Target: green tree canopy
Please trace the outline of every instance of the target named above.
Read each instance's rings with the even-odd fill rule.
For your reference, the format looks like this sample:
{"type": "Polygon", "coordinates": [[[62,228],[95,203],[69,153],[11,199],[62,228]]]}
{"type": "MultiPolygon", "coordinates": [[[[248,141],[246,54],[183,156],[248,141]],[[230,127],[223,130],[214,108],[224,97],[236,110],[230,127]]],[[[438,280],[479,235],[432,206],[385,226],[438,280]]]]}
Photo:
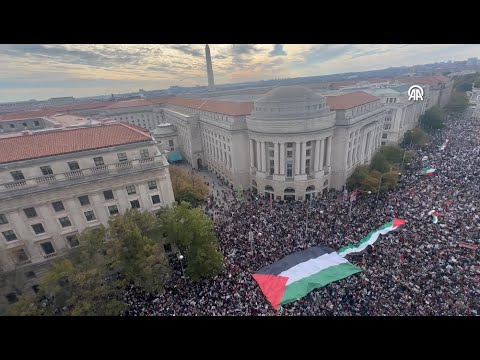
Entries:
{"type": "Polygon", "coordinates": [[[177,166],[170,166],[169,169],[175,198],[178,203],[185,201],[191,204],[192,206],[196,206],[207,198],[209,193],[209,189],[207,185],[205,185],[203,178],[196,173],[190,172],[177,166]]]}
{"type": "MultiPolygon", "coordinates": [[[[469,101],[466,94],[456,91],[452,93],[449,103],[445,106],[446,111],[450,112],[451,113],[460,113],[464,111],[468,108],[469,101]]],[[[469,92],[471,89],[471,83],[470,88],[469,92]]]]}
{"type": "Polygon", "coordinates": [[[187,275],[194,281],[196,281],[205,276],[211,276],[220,273],[223,268],[223,256],[219,250],[218,241],[213,231],[212,222],[204,213],[201,209],[195,208],[191,208],[189,204],[185,202],[181,202],[180,204],[166,210],[159,214],[162,231],[164,231],[168,240],[180,248],[185,257],[187,275]]]}
{"type": "Polygon", "coordinates": [[[440,129],[444,127],[444,123],[443,122],[445,118],[445,114],[442,109],[436,106],[435,106],[425,112],[420,118],[420,121],[424,127],[431,129],[440,129]]]}
{"type": "Polygon", "coordinates": [[[131,282],[147,291],[162,292],[165,279],[169,272],[168,265],[161,243],[155,242],[143,234],[154,231],[159,225],[156,219],[151,213],[141,213],[135,210],[111,218],[108,229],[102,228],[84,231],[79,237],[80,246],[79,252],[70,257],[53,263],[51,268],[41,280],[38,292],[35,297],[22,297],[18,303],[10,307],[9,314],[14,315],[119,315],[125,310],[127,305],[123,300],[123,293],[127,284],[131,282]]]}
{"type": "Polygon", "coordinates": [[[382,173],[389,171],[390,167],[390,165],[383,154],[381,152],[377,152],[373,157],[371,161],[370,168],[372,170],[376,170],[382,173]]]}

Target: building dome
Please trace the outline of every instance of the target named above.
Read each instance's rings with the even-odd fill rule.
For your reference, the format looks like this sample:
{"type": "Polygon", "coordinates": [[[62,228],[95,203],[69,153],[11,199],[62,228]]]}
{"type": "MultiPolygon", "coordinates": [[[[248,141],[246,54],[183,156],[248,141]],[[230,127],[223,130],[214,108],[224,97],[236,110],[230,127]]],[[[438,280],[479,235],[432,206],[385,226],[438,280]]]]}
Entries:
{"type": "Polygon", "coordinates": [[[326,105],[326,98],[310,89],[302,86],[280,86],[273,89],[263,96],[254,102],[254,108],[251,116],[258,119],[291,119],[320,116],[329,111],[326,105]]]}
{"type": "Polygon", "coordinates": [[[162,123],[158,125],[156,129],[153,130],[153,134],[156,135],[167,135],[174,134],[175,132],[174,126],[172,124],[166,123],[162,123]]]}
{"type": "Polygon", "coordinates": [[[323,98],[322,96],[310,89],[302,86],[280,86],[273,89],[266,94],[262,97],[257,100],[257,102],[283,102],[287,101],[289,102],[300,101],[319,100],[323,98]]]}

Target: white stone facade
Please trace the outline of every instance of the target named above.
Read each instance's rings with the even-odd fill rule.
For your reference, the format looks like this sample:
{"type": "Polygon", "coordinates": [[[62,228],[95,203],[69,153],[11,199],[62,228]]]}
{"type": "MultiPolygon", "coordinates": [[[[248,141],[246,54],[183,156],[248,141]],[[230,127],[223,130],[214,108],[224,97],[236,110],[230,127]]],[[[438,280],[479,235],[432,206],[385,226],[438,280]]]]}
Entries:
{"type": "Polygon", "coordinates": [[[327,105],[324,97],[304,87],[297,86],[275,88],[255,102],[250,115],[230,115],[177,105],[167,104],[164,110],[165,121],[176,127],[179,146],[188,162],[196,169],[202,164],[229,182],[236,188],[251,189],[261,194],[272,195],[276,199],[305,199],[333,188],[339,189],[344,185],[347,178],[358,164],[368,163],[379,146],[385,112],[379,100],[338,111],[331,111],[327,105]]]}
{"type": "Polygon", "coordinates": [[[110,216],[139,206],[141,211],[155,211],[174,202],[174,198],[166,158],[159,152],[155,141],[136,143],[17,162],[0,165],[0,266],[3,271],[10,271],[22,266],[45,262],[61,254],[78,245],[75,237],[86,228],[107,225],[110,216]],[[21,171],[25,180],[14,181],[12,177],[11,171],[21,171]],[[52,175],[44,175],[41,166],[50,166],[52,175]],[[77,162],[78,170],[71,170],[69,162],[77,162]]]}

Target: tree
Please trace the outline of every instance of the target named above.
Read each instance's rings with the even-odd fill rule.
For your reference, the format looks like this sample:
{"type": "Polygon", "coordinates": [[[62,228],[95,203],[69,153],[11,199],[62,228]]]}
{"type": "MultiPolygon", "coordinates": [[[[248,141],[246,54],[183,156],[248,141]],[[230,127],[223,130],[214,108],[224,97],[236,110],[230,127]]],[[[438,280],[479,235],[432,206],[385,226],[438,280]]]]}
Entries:
{"type": "Polygon", "coordinates": [[[388,171],[390,167],[390,166],[385,157],[381,152],[377,152],[373,157],[371,161],[370,168],[372,170],[376,170],[380,172],[380,173],[384,173],[388,171]]]}
{"type": "Polygon", "coordinates": [[[143,235],[156,229],[158,225],[156,218],[150,214],[133,211],[118,215],[110,220],[108,229],[103,228],[86,230],[79,237],[80,251],[69,258],[55,262],[40,282],[39,291],[35,297],[22,297],[18,303],[11,307],[9,313],[13,315],[120,315],[128,306],[123,300],[123,295],[126,285],[132,282],[150,292],[159,292],[163,290],[163,285],[168,272],[167,261],[160,242],[156,242],[143,235]]]}
{"type": "Polygon", "coordinates": [[[443,121],[445,117],[445,115],[443,111],[439,107],[435,106],[425,112],[420,118],[420,121],[424,127],[431,129],[440,129],[444,127],[444,125],[443,121]]]}
{"type": "Polygon", "coordinates": [[[401,162],[403,158],[404,150],[400,147],[396,145],[387,145],[389,146],[384,146],[380,148],[380,154],[382,154],[385,160],[391,165],[401,163],[401,162]]]}
{"type": "Polygon", "coordinates": [[[170,166],[169,169],[175,198],[179,203],[185,201],[194,206],[196,206],[207,198],[209,193],[209,189],[207,185],[205,185],[203,178],[197,174],[185,170],[177,166],[170,166]]]}
{"type": "Polygon", "coordinates": [[[212,276],[221,272],[223,268],[223,256],[219,250],[218,241],[214,233],[211,220],[205,215],[201,209],[195,208],[191,208],[187,202],[182,202],[160,213],[159,218],[162,231],[165,232],[167,239],[178,247],[185,256],[186,268],[186,273],[194,282],[205,276],[212,276]]]}
{"type": "Polygon", "coordinates": [[[412,144],[419,145],[423,146],[431,142],[431,139],[429,135],[421,129],[419,128],[414,128],[414,129],[405,133],[402,144],[404,145],[408,145],[412,144]]]}
{"type": "MultiPolygon", "coordinates": [[[[452,93],[449,103],[445,106],[446,111],[450,112],[451,113],[460,113],[466,110],[468,106],[469,102],[469,101],[466,94],[457,91],[452,93]]],[[[471,89],[471,85],[470,83],[470,87],[471,89]]]]}
{"type": "Polygon", "coordinates": [[[352,174],[347,180],[346,184],[348,189],[353,190],[361,187],[364,178],[368,176],[370,172],[369,167],[368,165],[361,165],[356,168],[352,174]]]}

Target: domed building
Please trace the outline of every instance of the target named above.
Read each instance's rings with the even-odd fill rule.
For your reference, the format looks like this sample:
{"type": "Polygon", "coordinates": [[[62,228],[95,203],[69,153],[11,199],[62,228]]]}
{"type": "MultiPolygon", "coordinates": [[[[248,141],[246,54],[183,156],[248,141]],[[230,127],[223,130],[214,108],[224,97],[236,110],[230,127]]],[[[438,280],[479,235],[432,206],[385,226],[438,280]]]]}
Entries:
{"type": "Polygon", "coordinates": [[[308,198],[328,187],[330,175],[332,140],[335,122],[335,112],[330,111],[326,103],[326,98],[305,87],[299,86],[282,86],[273,89],[255,102],[251,115],[246,117],[249,139],[251,185],[253,190],[268,196],[272,194],[277,199],[291,199],[308,198]]]}
{"type": "Polygon", "coordinates": [[[284,200],[305,200],[326,192],[332,188],[341,189],[357,165],[368,164],[376,151],[381,145],[382,128],[386,112],[379,98],[360,90],[333,96],[323,96],[308,88],[301,86],[278,86],[252,102],[244,102],[194,98],[172,98],[163,108],[165,120],[174,126],[178,139],[178,148],[190,164],[196,169],[207,168],[235,188],[251,189],[256,193],[284,200]]]}

